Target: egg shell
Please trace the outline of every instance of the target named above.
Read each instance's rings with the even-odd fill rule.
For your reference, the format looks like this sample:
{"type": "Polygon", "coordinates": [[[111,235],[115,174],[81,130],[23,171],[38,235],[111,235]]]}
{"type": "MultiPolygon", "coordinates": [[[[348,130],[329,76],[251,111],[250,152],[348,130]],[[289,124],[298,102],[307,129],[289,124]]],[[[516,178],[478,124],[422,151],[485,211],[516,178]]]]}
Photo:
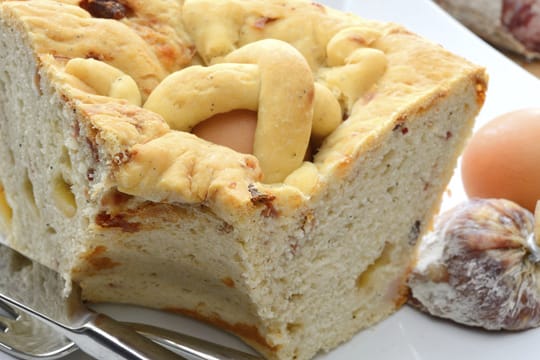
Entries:
{"type": "Polygon", "coordinates": [[[466,193],[469,197],[490,198],[501,198],[511,200],[533,212],[536,204],[540,197],[540,108],[516,110],[497,117],[478,130],[471,139],[464,152],[462,162],[462,179],[466,193]]]}
{"type": "Polygon", "coordinates": [[[253,148],[254,136],[257,123],[257,112],[246,110],[234,110],[229,112],[215,115],[208,119],[198,124],[193,128],[192,133],[208,141],[221,145],[227,146],[239,152],[247,154],[253,154],[253,148]]]}

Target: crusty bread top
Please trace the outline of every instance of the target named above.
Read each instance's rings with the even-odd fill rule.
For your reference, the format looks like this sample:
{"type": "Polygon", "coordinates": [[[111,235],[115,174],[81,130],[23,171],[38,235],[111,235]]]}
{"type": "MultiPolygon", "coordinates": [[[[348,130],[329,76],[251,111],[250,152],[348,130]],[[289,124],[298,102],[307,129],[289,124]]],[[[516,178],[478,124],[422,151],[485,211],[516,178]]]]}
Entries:
{"type": "MultiPolygon", "coordinates": [[[[153,201],[191,203],[204,203],[222,215],[253,211],[258,203],[271,203],[270,210],[282,213],[293,211],[317,194],[325,184],[343,176],[356,159],[385,140],[387,135],[407,120],[408,115],[422,111],[447,93],[454,83],[467,76],[477,87],[477,102],[483,103],[487,80],[483,70],[394,24],[369,21],[333,10],[309,1],[187,0],[181,4],[176,1],[124,1],[118,13],[101,13],[89,8],[94,15],[115,17],[108,19],[96,17],[83,8],[86,2],[75,0],[56,1],[37,0],[33,1],[9,1],[0,3],[0,15],[27,33],[40,67],[40,76],[47,76],[78,115],[82,126],[92,130],[86,136],[96,149],[96,158],[110,173],[108,186],[116,186],[120,191],[153,201]],[[313,73],[314,80],[328,87],[339,101],[346,120],[324,140],[313,160],[314,167],[291,183],[266,184],[258,159],[203,140],[187,132],[173,130],[158,114],[125,101],[98,94],[93,88],[65,70],[68,60],[75,58],[93,58],[113,66],[131,77],[138,86],[143,102],[171,72],[193,65],[222,63],[228,54],[246,44],[267,38],[279,39],[293,45],[302,54],[313,73]],[[373,79],[369,68],[351,78],[343,59],[353,46],[381,50],[386,59],[383,71],[373,79]],[[309,187],[302,187],[302,176],[308,177],[309,187]],[[369,82],[363,89],[361,81],[369,82]]],[[[283,67],[290,66],[284,58],[283,67]]]]}

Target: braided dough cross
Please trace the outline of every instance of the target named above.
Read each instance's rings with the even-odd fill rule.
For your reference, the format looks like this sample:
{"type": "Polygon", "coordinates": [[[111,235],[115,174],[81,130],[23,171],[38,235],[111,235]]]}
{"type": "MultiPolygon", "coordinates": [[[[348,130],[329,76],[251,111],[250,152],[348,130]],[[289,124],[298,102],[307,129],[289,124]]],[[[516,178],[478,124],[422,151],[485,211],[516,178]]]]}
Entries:
{"type": "Polygon", "coordinates": [[[311,137],[313,118],[324,119],[316,123],[315,132],[321,137],[332,131],[341,121],[341,109],[336,99],[328,89],[321,85],[315,86],[311,70],[305,59],[294,47],[280,40],[266,39],[246,45],[232,52],[223,59],[224,62],[206,67],[192,66],[179,71],[167,77],[151,94],[143,107],[160,114],[174,130],[189,131],[197,124],[217,114],[237,109],[246,109],[259,112],[254,143],[254,154],[258,159],[266,181],[270,183],[282,181],[303,162],[311,137]],[[314,116],[314,108],[325,111],[324,116],[314,116]]]}

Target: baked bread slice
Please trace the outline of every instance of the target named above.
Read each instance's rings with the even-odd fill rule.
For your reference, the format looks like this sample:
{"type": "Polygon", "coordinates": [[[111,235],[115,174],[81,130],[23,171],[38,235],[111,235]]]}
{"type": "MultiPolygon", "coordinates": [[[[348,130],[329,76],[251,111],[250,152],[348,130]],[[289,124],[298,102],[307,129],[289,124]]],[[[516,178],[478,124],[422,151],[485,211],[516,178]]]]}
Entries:
{"type": "Polygon", "coordinates": [[[398,309],[408,296],[405,281],[415,240],[428,228],[486,93],[485,71],[394,24],[370,21],[307,1],[188,0],[118,1],[0,1],[0,223],[7,245],[79,282],[87,301],[132,303],[182,313],[214,324],[241,337],[269,359],[309,359],[318,352],[329,350],[398,309]],[[313,157],[302,163],[303,153],[296,150],[277,159],[263,149],[260,156],[240,153],[177,129],[177,120],[167,118],[187,105],[192,115],[208,97],[217,101],[203,111],[205,117],[236,108],[246,98],[257,97],[258,123],[268,123],[268,112],[281,110],[279,129],[257,129],[264,146],[279,149],[307,141],[291,112],[308,118],[309,124],[327,120],[330,105],[314,109],[323,93],[344,119],[330,134],[312,134],[313,157]],[[174,91],[166,90],[147,108],[153,93],[180,70],[207,74],[175,84],[189,93],[181,102],[174,91]],[[301,88],[295,88],[296,81],[307,81],[301,88]],[[292,165],[284,171],[279,161],[292,165]],[[211,92],[225,87],[225,94],[211,92]]]}

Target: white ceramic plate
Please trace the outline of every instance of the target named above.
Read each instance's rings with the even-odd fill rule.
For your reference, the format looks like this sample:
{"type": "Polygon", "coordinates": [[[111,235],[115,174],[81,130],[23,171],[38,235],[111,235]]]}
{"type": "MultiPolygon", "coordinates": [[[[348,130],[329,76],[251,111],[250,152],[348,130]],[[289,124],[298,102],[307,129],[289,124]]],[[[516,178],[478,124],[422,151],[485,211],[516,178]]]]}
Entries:
{"type": "MultiPolygon", "coordinates": [[[[317,360],[375,359],[380,360],[433,360],[476,359],[507,360],[511,357],[524,358],[538,352],[537,342],[540,337],[540,329],[517,333],[491,333],[458,326],[452,323],[432,318],[405,306],[397,313],[376,326],[360,333],[351,340],[329,353],[318,356],[317,360]]],[[[368,18],[398,22],[454,52],[486,67],[490,75],[490,84],[486,103],[478,119],[477,127],[499,114],[524,107],[539,106],[540,82],[473,35],[448,16],[429,0],[325,0],[325,4],[368,18]]],[[[240,349],[250,350],[237,339],[220,331],[189,319],[161,312],[118,305],[101,305],[95,307],[118,319],[145,322],[177,330],[240,349]]],[[[464,199],[458,170],[450,185],[451,195],[445,198],[443,208],[447,208],[464,199]]],[[[88,359],[82,353],[75,353],[66,359],[75,360],[88,359]]],[[[0,354],[0,359],[11,359],[5,355],[0,354]]]]}

